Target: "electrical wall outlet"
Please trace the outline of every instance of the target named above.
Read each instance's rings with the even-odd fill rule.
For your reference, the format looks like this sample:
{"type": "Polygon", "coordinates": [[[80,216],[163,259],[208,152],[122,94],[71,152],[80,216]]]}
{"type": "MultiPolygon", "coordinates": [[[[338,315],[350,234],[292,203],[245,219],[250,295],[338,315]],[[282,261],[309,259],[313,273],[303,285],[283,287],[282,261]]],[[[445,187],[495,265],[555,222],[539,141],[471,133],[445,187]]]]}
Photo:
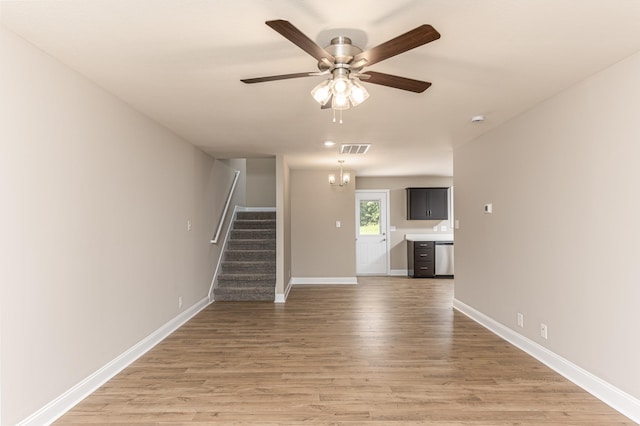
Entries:
{"type": "Polygon", "coordinates": [[[518,312],[517,315],[517,325],[521,328],[525,327],[524,326],[524,316],[523,314],[518,312]]]}
{"type": "Polygon", "coordinates": [[[542,338],[547,339],[548,339],[548,328],[546,324],[542,323],[540,325],[540,334],[542,338]]]}
{"type": "Polygon", "coordinates": [[[178,299],[178,307],[179,309],[182,308],[183,303],[183,299],[182,296],[179,296],[178,299]]]}
{"type": "Polygon", "coordinates": [[[191,231],[192,229],[192,224],[191,220],[187,220],[187,231],[191,231]]]}

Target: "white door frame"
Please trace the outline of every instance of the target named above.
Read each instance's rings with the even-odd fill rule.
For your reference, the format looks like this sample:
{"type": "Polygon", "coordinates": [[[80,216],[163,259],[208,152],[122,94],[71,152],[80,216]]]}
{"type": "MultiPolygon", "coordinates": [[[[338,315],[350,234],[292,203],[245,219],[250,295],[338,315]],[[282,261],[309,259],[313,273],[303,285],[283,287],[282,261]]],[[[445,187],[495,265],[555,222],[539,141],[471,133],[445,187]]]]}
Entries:
{"type": "MultiPolygon", "coordinates": [[[[385,206],[386,221],[384,230],[386,242],[386,273],[388,277],[391,273],[390,262],[390,248],[391,250],[389,228],[390,230],[390,207],[389,203],[390,195],[390,189],[357,189],[355,199],[355,220],[356,224],[355,229],[356,234],[354,238],[357,240],[360,223],[360,219],[358,215],[359,211],[359,206],[357,194],[360,193],[385,193],[385,206]]],[[[357,271],[357,264],[356,266],[356,273],[357,271]]],[[[357,243],[356,245],[356,251],[357,249],[357,243]]]]}

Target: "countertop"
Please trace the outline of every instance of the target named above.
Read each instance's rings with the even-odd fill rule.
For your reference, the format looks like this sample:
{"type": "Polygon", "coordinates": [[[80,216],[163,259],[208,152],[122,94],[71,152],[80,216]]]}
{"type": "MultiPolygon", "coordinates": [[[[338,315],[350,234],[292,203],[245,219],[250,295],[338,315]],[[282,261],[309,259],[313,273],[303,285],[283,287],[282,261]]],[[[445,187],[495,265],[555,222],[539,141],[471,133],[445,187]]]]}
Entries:
{"type": "Polygon", "coordinates": [[[405,239],[408,241],[441,241],[454,242],[454,234],[440,234],[434,233],[432,234],[405,234],[405,239]]]}

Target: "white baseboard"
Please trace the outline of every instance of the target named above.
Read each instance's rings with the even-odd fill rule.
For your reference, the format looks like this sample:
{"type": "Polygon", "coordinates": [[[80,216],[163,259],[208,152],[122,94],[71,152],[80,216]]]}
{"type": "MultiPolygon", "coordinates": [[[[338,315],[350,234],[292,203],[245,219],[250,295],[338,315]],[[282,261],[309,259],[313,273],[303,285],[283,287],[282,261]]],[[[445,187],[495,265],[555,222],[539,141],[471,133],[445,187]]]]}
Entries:
{"type": "Polygon", "coordinates": [[[408,276],[408,270],[406,269],[393,269],[389,271],[389,276],[408,276]]]}
{"type": "Polygon", "coordinates": [[[292,287],[292,283],[291,279],[290,279],[287,285],[283,294],[276,294],[275,297],[274,303],[285,303],[290,291],[292,287]]]}
{"type": "Polygon", "coordinates": [[[295,277],[291,278],[291,285],[344,285],[353,285],[357,284],[357,277],[295,277]]]}
{"type": "Polygon", "coordinates": [[[538,360],[599,399],[635,422],[640,424],[640,400],[630,395],[569,361],[537,343],[525,337],[482,313],[454,298],[453,307],[470,318],[494,333],[538,360]]]}
{"type": "Polygon", "coordinates": [[[48,425],[52,423],[124,369],[159,343],[193,317],[209,304],[208,297],[205,297],[189,308],[184,311],[151,334],[83,380],[20,422],[17,426],[35,426],[48,425]]]}

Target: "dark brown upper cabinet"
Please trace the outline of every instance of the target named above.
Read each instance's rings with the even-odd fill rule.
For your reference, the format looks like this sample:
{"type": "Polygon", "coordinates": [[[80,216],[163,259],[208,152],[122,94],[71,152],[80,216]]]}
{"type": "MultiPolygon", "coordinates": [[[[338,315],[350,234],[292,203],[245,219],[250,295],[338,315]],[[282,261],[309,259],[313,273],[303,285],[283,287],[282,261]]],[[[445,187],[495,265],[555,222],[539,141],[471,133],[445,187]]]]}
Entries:
{"type": "Polygon", "coordinates": [[[448,188],[439,188],[406,188],[407,194],[407,220],[444,220],[448,219],[448,188]]]}

